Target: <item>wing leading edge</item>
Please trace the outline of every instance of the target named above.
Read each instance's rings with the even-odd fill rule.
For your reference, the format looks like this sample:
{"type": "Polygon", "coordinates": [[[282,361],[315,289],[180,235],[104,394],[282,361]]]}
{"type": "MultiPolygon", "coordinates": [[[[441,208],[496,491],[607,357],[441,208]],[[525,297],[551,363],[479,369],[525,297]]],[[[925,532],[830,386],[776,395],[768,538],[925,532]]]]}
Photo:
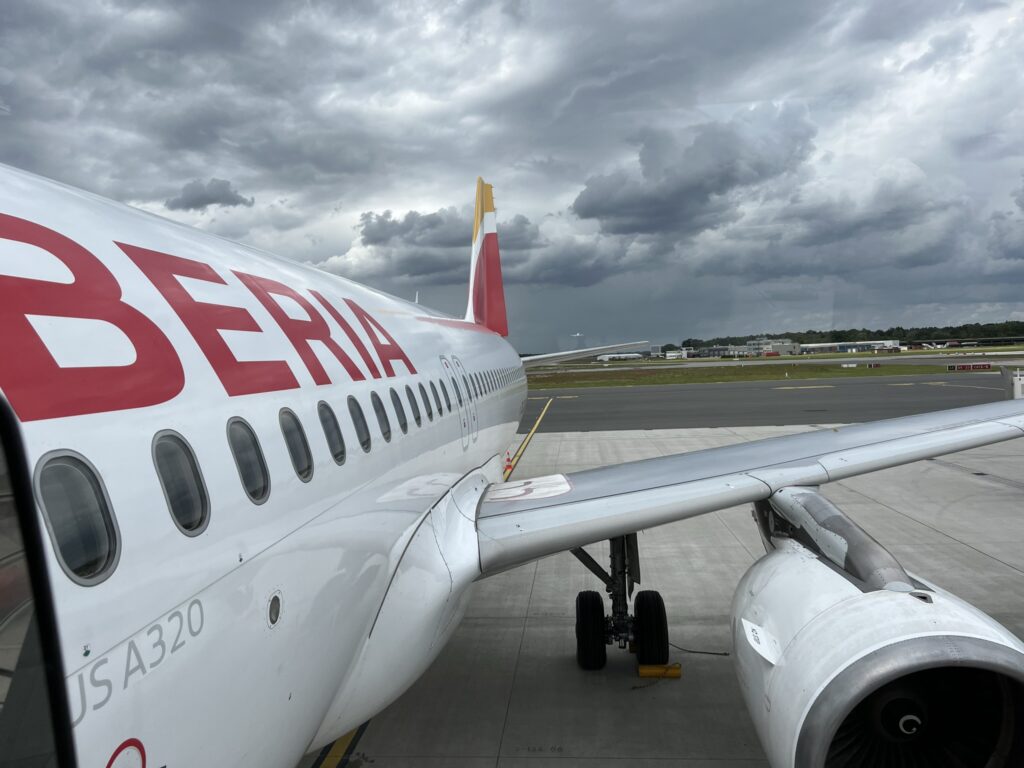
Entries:
{"type": "Polygon", "coordinates": [[[628,463],[580,472],[491,485],[482,496],[476,513],[482,576],[487,576],[535,559],[608,538],[742,504],[766,499],[781,488],[798,485],[813,486],[929,458],[1024,436],[1024,400],[1013,400],[793,435],[628,463]]]}

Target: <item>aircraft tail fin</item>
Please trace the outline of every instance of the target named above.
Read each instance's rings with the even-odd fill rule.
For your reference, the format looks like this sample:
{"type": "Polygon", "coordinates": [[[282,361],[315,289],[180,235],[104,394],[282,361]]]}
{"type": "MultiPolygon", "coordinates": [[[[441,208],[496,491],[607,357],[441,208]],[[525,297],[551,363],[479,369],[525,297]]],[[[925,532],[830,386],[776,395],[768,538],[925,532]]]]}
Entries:
{"type": "Polygon", "coordinates": [[[486,183],[479,177],[477,183],[471,259],[469,298],[465,320],[485,326],[503,337],[508,335],[508,327],[496,225],[496,218],[492,185],[486,183]]]}

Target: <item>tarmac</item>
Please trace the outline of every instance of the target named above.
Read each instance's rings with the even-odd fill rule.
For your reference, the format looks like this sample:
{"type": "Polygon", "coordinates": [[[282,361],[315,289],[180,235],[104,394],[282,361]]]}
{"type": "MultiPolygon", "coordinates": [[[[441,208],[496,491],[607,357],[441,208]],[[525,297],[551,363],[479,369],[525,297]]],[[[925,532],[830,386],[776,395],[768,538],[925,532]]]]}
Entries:
{"type": "Polygon", "coordinates": [[[924,354],[854,354],[838,356],[809,354],[797,357],[773,358],[760,357],[750,358],[692,358],[684,361],[672,362],[660,360],[653,362],[644,361],[635,364],[615,363],[597,363],[581,364],[565,363],[549,368],[546,372],[591,372],[604,366],[616,370],[659,370],[663,368],[756,366],[765,365],[838,365],[844,363],[880,363],[883,367],[887,365],[936,365],[989,363],[994,369],[999,366],[1018,367],[1024,365],[1024,356],[1018,351],[988,353],[963,351],[963,352],[924,354]]]}
{"type": "MultiPolygon", "coordinates": [[[[574,597],[579,590],[601,588],[597,580],[566,552],[479,582],[461,626],[433,666],[405,695],[368,723],[346,749],[307,757],[302,767],[370,766],[377,768],[618,768],[622,767],[751,768],[767,766],[735,678],[730,652],[729,613],[733,589],[744,572],[764,552],[747,507],[738,507],[640,533],[642,588],[661,590],[666,602],[673,648],[670,661],[682,663],[681,680],[638,679],[632,655],[610,647],[608,667],[598,672],[582,672],[574,662],[574,597]]],[[[825,486],[824,493],[891,551],[907,569],[960,595],[1024,637],[1024,481],[1024,439],[881,472],[825,486]]],[[[575,391],[596,401],[574,412],[570,400],[555,400],[516,467],[512,479],[581,469],[830,426],[865,382],[846,379],[832,389],[792,396],[825,407],[820,420],[811,419],[800,407],[776,408],[774,418],[802,419],[803,424],[649,429],[588,429],[599,423],[646,423],[653,387],[635,388],[625,396],[603,390],[575,391]],[[593,413],[611,407],[625,412],[600,418],[593,413]],[[559,431],[546,431],[552,419],[559,431]]],[[[901,401],[904,408],[926,410],[928,404],[969,405],[988,393],[921,385],[919,397],[901,401]]],[[[684,399],[715,414],[720,406],[704,386],[690,385],[684,399]]],[[[600,562],[607,556],[606,543],[587,547],[600,562]]]]}
{"type": "Polygon", "coordinates": [[[555,399],[538,430],[545,432],[735,426],[769,426],[814,423],[824,421],[847,423],[868,421],[1001,400],[1004,392],[998,372],[934,375],[761,381],[540,390],[531,391],[520,429],[528,430],[549,398],[555,399]]]}

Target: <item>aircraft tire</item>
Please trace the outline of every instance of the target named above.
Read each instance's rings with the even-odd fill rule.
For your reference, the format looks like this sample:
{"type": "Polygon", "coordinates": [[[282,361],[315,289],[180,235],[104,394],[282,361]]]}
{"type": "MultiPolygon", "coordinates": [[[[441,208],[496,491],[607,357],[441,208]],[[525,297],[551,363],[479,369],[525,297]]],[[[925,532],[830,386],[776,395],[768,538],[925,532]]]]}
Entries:
{"type": "Polygon", "coordinates": [[[607,659],[605,636],[605,624],[604,600],[598,592],[590,590],[578,593],[576,600],[576,626],[577,662],[583,670],[598,670],[605,666],[607,659]]]}
{"type": "Polygon", "coordinates": [[[668,627],[664,601],[659,592],[651,590],[639,591],[634,600],[634,641],[637,660],[640,665],[663,665],[668,663],[669,654],[668,627]]]}

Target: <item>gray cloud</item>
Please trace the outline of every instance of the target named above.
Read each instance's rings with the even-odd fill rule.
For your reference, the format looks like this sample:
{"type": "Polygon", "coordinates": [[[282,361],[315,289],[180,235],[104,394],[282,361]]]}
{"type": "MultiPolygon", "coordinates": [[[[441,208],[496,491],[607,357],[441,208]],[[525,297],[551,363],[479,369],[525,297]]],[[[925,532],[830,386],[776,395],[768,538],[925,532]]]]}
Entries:
{"type": "Polygon", "coordinates": [[[687,130],[681,140],[664,132],[648,131],[642,140],[639,155],[640,175],[624,170],[590,178],[572,205],[573,212],[581,218],[598,220],[603,231],[614,234],[692,233],[717,226],[735,218],[735,207],[727,197],[731,192],[763,182],[796,168],[809,157],[816,128],[808,122],[804,110],[794,105],[775,106],[764,104],[739,113],[727,122],[704,123],[687,130]]]}
{"type": "Polygon", "coordinates": [[[244,198],[228,180],[212,178],[204,184],[201,180],[194,180],[185,184],[178,195],[165,201],[165,207],[170,210],[204,211],[210,206],[215,205],[225,207],[243,206],[251,208],[254,204],[254,198],[244,198]]]}
{"type": "MultiPolygon", "coordinates": [[[[467,282],[473,225],[472,210],[451,207],[427,214],[411,211],[397,219],[390,210],[382,213],[366,212],[360,215],[357,241],[346,253],[329,258],[321,265],[327,269],[357,280],[365,280],[387,276],[393,281],[431,285],[467,282]]],[[[499,241],[504,260],[510,265],[517,261],[517,253],[544,246],[539,228],[523,215],[517,214],[510,219],[499,223],[499,241]]]]}
{"type": "Polygon", "coordinates": [[[937,34],[929,40],[927,50],[918,57],[904,64],[901,68],[902,72],[924,71],[939,65],[953,63],[959,60],[971,50],[971,39],[966,29],[960,28],[937,34]]]}
{"type": "Polygon", "coordinates": [[[993,319],[1020,310],[1024,147],[1024,5],[942,0],[786,0],[760,10],[744,0],[646,5],[620,0],[555,3],[503,0],[415,3],[158,2],[5,0],[0,18],[0,160],[406,295],[412,294],[459,315],[465,302],[473,181],[479,173],[495,184],[514,342],[539,352],[582,330],[593,344],[631,336],[672,339],[761,328],[993,319]]]}

